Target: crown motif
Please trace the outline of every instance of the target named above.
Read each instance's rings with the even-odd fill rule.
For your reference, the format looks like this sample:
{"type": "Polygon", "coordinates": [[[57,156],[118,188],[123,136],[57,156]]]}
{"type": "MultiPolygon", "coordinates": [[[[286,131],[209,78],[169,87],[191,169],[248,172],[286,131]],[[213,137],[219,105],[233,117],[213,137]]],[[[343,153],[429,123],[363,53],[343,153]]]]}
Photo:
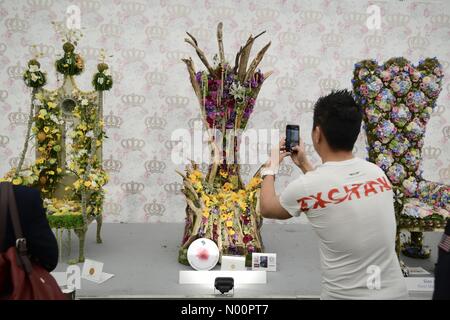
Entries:
{"type": "Polygon", "coordinates": [[[148,84],[153,85],[163,85],[167,82],[168,78],[167,74],[163,73],[164,72],[153,71],[152,72],[148,72],[145,77],[146,80],[148,84]]]}
{"type": "Polygon", "coordinates": [[[97,12],[99,11],[101,7],[101,3],[99,1],[85,0],[82,0],[78,1],[80,4],[81,10],[82,8],[81,12],[97,12]]]}
{"type": "Polygon", "coordinates": [[[120,171],[122,167],[122,162],[118,160],[113,159],[113,155],[110,155],[109,159],[104,160],[103,163],[103,167],[106,171],[116,173],[120,172],[120,171]]]}
{"type": "Polygon", "coordinates": [[[251,170],[251,166],[248,164],[241,164],[239,169],[241,174],[245,176],[248,176],[249,175],[251,170]]]}
{"type": "Polygon", "coordinates": [[[282,44],[287,45],[289,44],[294,45],[298,44],[298,35],[295,33],[287,31],[279,33],[279,39],[282,44]]]}
{"type": "Polygon", "coordinates": [[[166,56],[170,63],[180,63],[181,60],[189,58],[189,54],[185,52],[177,50],[173,51],[170,51],[166,53],[166,56]]]}
{"type": "Polygon", "coordinates": [[[123,11],[125,11],[125,14],[128,16],[134,16],[143,14],[146,8],[147,7],[143,4],[136,2],[126,1],[121,6],[123,11]]]}
{"type": "Polygon", "coordinates": [[[10,18],[5,20],[5,25],[8,31],[10,32],[17,33],[22,32],[20,33],[25,33],[29,28],[29,23],[25,20],[20,19],[17,14],[16,14],[14,18],[10,18]]]}
{"type": "Polygon", "coordinates": [[[433,110],[433,115],[439,116],[443,115],[443,114],[445,111],[445,106],[443,105],[436,105],[434,109],[433,110]]]}
{"type": "Polygon", "coordinates": [[[319,86],[323,92],[330,92],[339,88],[340,84],[339,80],[331,78],[329,75],[327,78],[323,78],[319,80],[319,86]]]}
{"type": "Polygon", "coordinates": [[[426,49],[429,45],[429,41],[426,37],[422,37],[422,36],[418,34],[419,35],[413,36],[408,38],[408,45],[410,49],[426,49]]]}
{"type": "Polygon", "coordinates": [[[100,30],[103,36],[106,37],[115,37],[117,38],[121,36],[123,32],[123,27],[119,25],[110,23],[108,24],[103,24],[100,26],[100,30]]]}
{"type": "Polygon", "coordinates": [[[122,139],[121,142],[122,147],[128,150],[135,151],[141,151],[141,150],[145,145],[145,141],[141,139],[134,138],[131,138],[127,139],[122,139]]]}
{"type": "Polygon", "coordinates": [[[54,0],[29,0],[27,1],[30,6],[31,11],[48,10],[50,10],[54,3],[54,0]]]}
{"type": "MultiPolygon", "coordinates": [[[[273,55],[267,55],[265,56],[264,57],[263,62],[265,66],[269,66],[271,67],[275,66],[275,65],[278,61],[278,57],[273,55]]],[[[232,61],[231,59],[230,61],[232,61]]]]}
{"type": "Polygon", "coordinates": [[[442,152],[441,148],[428,146],[423,148],[423,154],[424,158],[428,159],[435,160],[440,156],[442,152]]]}
{"type": "Polygon", "coordinates": [[[367,15],[365,14],[360,13],[356,12],[350,12],[348,13],[344,13],[343,15],[343,19],[347,24],[348,25],[364,25],[365,22],[367,18],[367,15]]]}
{"type": "Polygon", "coordinates": [[[117,203],[110,201],[106,201],[104,205],[104,210],[107,214],[115,216],[119,215],[122,210],[122,206],[118,203],[117,203]]]}
{"type": "Polygon", "coordinates": [[[349,57],[339,58],[339,64],[345,69],[349,69],[354,67],[355,61],[359,61],[358,60],[357,58],[349,57]]]}
{"type": "Polygon", "coordinates": [[[161,27],[157,25],[153,26],[150,26],[146,28],[145,32],[148,38],[152,40],[163,40],[167,37],[167,33],[168,33],[166,28],[161,27]]]}
{"type": "Polygon", "coordinates": [[[260,8],[255,11],[255,14],[259,21],[266,21],[264,22],[276,20],[279,17],[280,13],[279,11],[269,8],[260,8]]]}
{"type": "Polygon", "coordinates": [[[391,15],[387,15],[386,14],[385,19],[388,24],[389,25],[393,27],[407,26],[409,22],[410,18],[410,16],[399,14],[395,14],[391,15]]]}
{"type": "Polygon", "coordinates": [[[204,27],[199,27],[197,28],[193,28],[191,33],[197,38],[195,39],[206,40],[212,38],[210,29],[202,28],[204,27]]]}
{"type": "Polygon", "coordinates": [[[0,101],[2,102],[6,101],[7,97],[8,97],[8,91],[4,90],[0,90],[0,101]]]}
{"type": "Polygon", "coordinates": [[[450,166],[449,166],[445,168],[441,168],[438,173],[441,180],[441,181],[445,182],[450,180],[450,166]]]}
{"type": "Polygon", "coordinates": [[[145,187],[143,183],[139,183],[134,181],[129,181],[131,182],[123,183],[121,185],[121,189],[127,194],[136,194],[141,193],[144,189],[145,187]]]}
{"type": "Polygon", "coordinates": [[[152,216],[162,216],[166,210],[164,205],[161,204],[156,202],[156,199],[155,199],[150,203],[145,204],[144,209],[147,215],[152,216]]]}
{"type": "Polygon", "coordinates": [[[7,45],[4,43],[0,43],[0,55],[2,55],[6,52],[7,48],[7,45]]]}
{"type": "Polygon", "coordinates": [[[102,52],[101,49],[97,48],[89,47],[85,47],[81,49],[80,50],[80,54],[87,60],[97,60],[101,53],[102,52]]]}
{"type": "Polygon", "coordinates": [[[181,142],[182,141],[167,140],[164,144],[167,150],[172,151],[175,146],[181,142]]]}
{"type": "Polygon", "coordinates": [[[191,8],[184,5],[177,4],[175,5],[171,5],[167,7],[167,10],[170,16],[174,18],[188,16],[191,11],[191,8]]]}
{"type": "Polygon", "coordinates": [[[181,191],[183,186],[181,183],[177,182],[173,182],[171,183],[165,184],[164,187],[165,191],[172,194],[178,195],[182,193],[181,191]]]}
{"type": "Polygon", "coordinates": [[[41,43],[42,44],[34,45],[30,45],[29,48],[29,52],[31,56],[37,56],[40,54],[41,54],[45,57],[51,57],[54,55],[55,49],[53,46],[46,45],[41,43]]]}
{"type": "Polygon", "coordinates": [[[144,104],[146,100],[145,96],[132,93],[133,94],[122,95],[121,100],[122,102],[128,106],[135,107],[142,107],[144,104]]]}
{"type": "Polygon", "coordinates": [[[450,126],[446,126],[444,127],[443,127],[442,131],[444,138],[449,139],[450,137],[450,126]]]}
{"type": "Polygon", "coordinates": [[[18,112],[13,112],[9,113],[8,118],[11,124],[16,126],[23,125],[27,125],[28,121],[28,117],[29,118],[27,114],[21,111],[20,107],[18,112]]]}
{"type": "Polygon", "coordinates": [[[153,160],[149,160],[145,162],[145,168],[148,174],[162,174],[166,168],[166,164],[162,161],[160,161],[156,160],[156,155],[155,157],[154,155],[153,160]]]}
{"type": "Polygon", "coordinates": [[[16,65],[11,66],[7,68],[7,72],[10,79],[17,80],[22,79],[22,76],[24,68],[23,65],[22,67],[19,61],[16,65]]]}
{"type": "Polygon", "coordinates": [[[434,27],[448,27],[450,24],[450,16],[448,15],[441,14],[439,15],[431,16],[430,20],[434,27]]]}
{"type": "Polygon", "coordinates": [[[165,98],[165,102],[166,102],[168,106],[175,107],[185,107],[187,106],[189,102],[189,98],[177,95],[175,96],[169,96],[165,98]]]}
{"type": "Polygon", "coordinates": [[[286,76],[277,78],[276,83],[278,87],[281,91],[283,89],[290,90],[294,90],[297,85],[297,81],[295,78],[289,77],[286,73],[286,76]]]}
{"type": "Polygon", "coordinates": [[[291,176],[292,174],[293,169],[292,165],[285,164],[281,164],[279,168],[279,175],[282,176],[291,176]]]}
{"type": "Polygon", "coordinates": [[[343,42],[343,37],[338,34],[334,32],[330,32],[332,33],[324,34],[321,38],[321,40],[324,46],[329,47],[340,47],[343,42]]]}
{"type": "MultiPolygon", "coordinates": [[[[17,168],[18,165],[20,161],[20,157],[14,157],[9,159],[9,164],[11,168],[17,168]]],[[[32,161],[28,158],[25,158],[23,163],[23,167],[27,167],[31,166],[32,161]]]]}
{"type": "Polygon", "coordinates": [[[195,117],[197,118],[192,118],[188,120],[188,126],[190,130],[194,129],[196,125],[201,124],[200,127],[203,125],[202,120],[202,118],[200,117],[195,117]]]}
{"type": "Polygon", "coordinates": [[[297,111],[302,114],[305,113],[309,112],[313,112],[314,104],[314,102],[306,99],[307,100],[297,100],[294,105],[297,111]]]}
{"type": "Polygon", "coordinates": [[[310,56],[305,56],[298,58],[298,61],[305,69],[314,68],[318,67],[320,63],[320,58],[315,56],[312,56],[308,55],[310,56]]]}
{"type": "Polygon", "coordinates": [[[285,117],[281,120],[278,120],[274,122],[274,128],[279,130],[283,132],[285,130],[288,123],[288,122],[285,117]]]}
{"type": "Polygon", "coordinates": [[[111,110],[109,114],[110,115],[105,116],[104,119],[105,126],[108,128],[120,128],[123,122],[122,118],[118,116],[115,116],[111,110]]]}
{"type": "Polygon", "coordinates": [[[260,98],[256,103],[258,109],[262,111],[268,111],[273,110],[273,109],[276,105],[276,100],[265,98],[260,98]]]}
{"type": "Polygon", "coordinates": [[[365,43],[367,47],[372,48],[382,48],[385,44],[386,40],[385,37],[378,35],[369,35],[365,37],[365,43]]]}
{"type": "Polygon", "coordinates": [[[121,83],[121,82],[123,79],[124,78],[123,73],[122,73],[118,71],[113,71],[112,74],[113,78],[116,83],[121,83]]]}
{"type": "Polygon", "coordinates": [[[300,17],[303,23],[307,24],[311,24],[319,22],[323,17],[323,13],[318,11],[301,11],[300,13],[300,17]]]}
{"type": "Polygon", "coordinates": [[[213,15],[217,17],[219,17],[223,20],[225,19],[229,19],[234,17],[236,13],[236,11],[234,8],[228,7],[216,7],[211,10],[213,15]]]}
{"type": "Polygon", "coordinates": [[[167,124],[167,121],[163,118],[157,116],[156,111],[153,116],[147,117],[145,120],[146,127],[149,129],[158,129],[160,130],[165,128],[167,124]]]}
{"type": "Polygon", "coordinates": [[[4,147],[8,144],[10,140],[8,136],[2,135],[0,135],[0,147],[4,147]]]}
{"type": "Polygon", "coordinates": [[[122,57],[128,61],[139,61],[144,59],[146,55],[145,51],[133,48],[132,49],[124,50],[122,52],[122,57]]]}

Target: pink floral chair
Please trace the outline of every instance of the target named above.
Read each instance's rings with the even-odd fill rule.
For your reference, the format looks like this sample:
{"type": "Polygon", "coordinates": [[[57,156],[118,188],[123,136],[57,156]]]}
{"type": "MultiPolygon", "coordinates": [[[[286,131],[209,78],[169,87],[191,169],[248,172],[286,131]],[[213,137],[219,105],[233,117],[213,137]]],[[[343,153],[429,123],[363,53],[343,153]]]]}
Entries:
{"type": "MultiPolygon", "coordinates": [[[[438,183],[427,181],[422,178],[421,161],[421,151],[423,146],[426,127],[441,89],[443,74],[441,65],[436,58],[428,58],[419,62],[416,67],[404,58],[393,58],[380,65],[375,60],[365,60],[355,64],[354,75],[352,82],[355,96],[357,101],[363,108],[363,115],[368,144],[368,157],[370,161],[375,163],[386,172],[395,190],[395,202],[398,230],[409,230],[411,235],[409,243],[405,244],[403,252],[407,256],[419,258],[427,258],[431,252],[423,247],[423,232],[441,230],[444,226],[449,215],[450,186],[438,183]]],[[[400,251],[400,241],[398,236],[396,252],[400,251]]]]}

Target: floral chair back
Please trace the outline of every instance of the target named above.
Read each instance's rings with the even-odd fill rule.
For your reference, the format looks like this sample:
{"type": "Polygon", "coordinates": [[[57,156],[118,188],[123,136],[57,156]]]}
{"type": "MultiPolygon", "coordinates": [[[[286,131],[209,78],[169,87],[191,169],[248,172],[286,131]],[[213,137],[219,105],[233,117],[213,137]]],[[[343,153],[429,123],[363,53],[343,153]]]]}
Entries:
{"type": "Polygon", "coordinates": [[[430,231],[438,228],[442,228],[449,215],[450,206],[449,202],[450,186],[428,181],[422,178],[421,161],[421,151],[423,146],[426,127],[441,89],[443,74],[441,65],[436,58],[428,58],[419,62],[417,66],[412,65],[410,61],[402,57],[390,59],[380,66],[375,60],[365,60],[356,64],[352,81],[356,100],[363,108],[364,125],[367,135],[369,161],[374,162],[385,171],[393,185],[395,191],[397,220],[399,225],[399,229],[407,229],[411,231],[430,231]]]}

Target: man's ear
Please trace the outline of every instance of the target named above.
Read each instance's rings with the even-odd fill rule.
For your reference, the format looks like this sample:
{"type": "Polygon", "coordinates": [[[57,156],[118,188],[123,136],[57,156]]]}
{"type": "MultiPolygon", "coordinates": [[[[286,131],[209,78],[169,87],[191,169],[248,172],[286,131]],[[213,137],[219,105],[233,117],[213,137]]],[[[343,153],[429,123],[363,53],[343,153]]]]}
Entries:
{"type": "Polygon", "coordinates": [[[312,136],[313,141],[317,146],[321,140],[321,130],[319,126],[316,126],[313,130],[313,138],[312,136]]]}

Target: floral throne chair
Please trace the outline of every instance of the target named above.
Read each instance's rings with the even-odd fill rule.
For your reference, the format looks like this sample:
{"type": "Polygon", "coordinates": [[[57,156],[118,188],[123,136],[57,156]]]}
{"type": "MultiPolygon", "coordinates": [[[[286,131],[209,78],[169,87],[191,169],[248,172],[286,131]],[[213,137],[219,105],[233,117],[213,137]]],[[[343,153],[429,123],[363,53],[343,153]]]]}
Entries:
{"type": "Polygon", "coordinates": [[[442,67],[436,58],[427,58],[415,66],[405,58],[393,58],[380,65],[374,60],[366,60],[356,63],[352,82],[356,100],[363,108],[364,127],[367,135],[369,160],[383,169],[392,183],[395,194],[395,203],[398,231],[396,248],[399,255],[401,250],[400,231],[410,231],[410,239],[403,244],[403,254],[416,258],[429,258],[430,251],[423,246],[423,231],[442,231],[449,216],[450,204],[450,186],[425,180],[422,176],[421,165],[425,131],[440,92],[443,75],[442,67]]]}
{"type": "Polygon", "coordinates": [[[84,252],[86,231],[90,223],[96,219],[97,225],[97,242],[101,244],[102,211],[104,192],[103,186],[107,183],[108,177],[102,166],[102,146],[105,135],[103,128],[103,91],[108,90],[112,87],[112,78],[107,64],[103,61],[105,57],[103,51],[100,56],[101,61],[98,65],[98,71],[94,76],[92,82],[95,90],[86,92],[79,89],[73,76],[79,75],[84,69],[83,58],[75,52],[77,41],[81,35],[57,27],[57,31],[64,34],[63,56],[55,62],[56,71],[63,75],[62,86],[53,90],[45,89],[46,73],[42,71],[37,57],[28,62],[28,67],[23,76],[25,84],[32,89],[30,111],[25,141],[18,165],[9,172],[3,180],[9,181],[17,185],[25,185],[39,189],[43,198],[50,227],[55,230],[61,257],[64,247],[70,256],[71,231],[79,237],[79,248],[78,257],[70,263],[84,262],[85,257],[84,252]],[[36,159],[31,166],[25,167],[24,162],[30,142],[34,137],[36,159]],[[64,230],[68,235],[63,243],[64,230]]]}

